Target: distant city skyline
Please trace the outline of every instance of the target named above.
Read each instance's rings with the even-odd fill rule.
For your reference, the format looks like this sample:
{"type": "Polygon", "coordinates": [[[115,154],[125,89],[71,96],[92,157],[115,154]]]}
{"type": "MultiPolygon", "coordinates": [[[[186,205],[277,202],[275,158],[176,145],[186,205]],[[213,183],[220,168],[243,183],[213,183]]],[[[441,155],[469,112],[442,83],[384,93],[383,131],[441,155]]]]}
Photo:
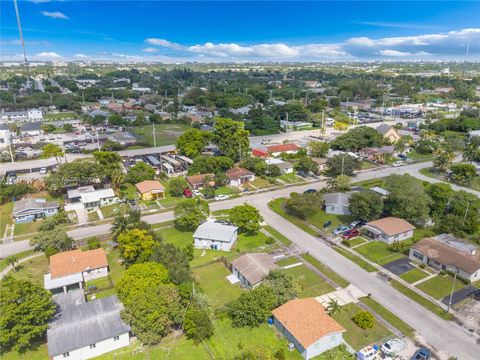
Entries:
{"type": "MultiPolygon", "coordinates": [[[[359,1],[313,2],[251,2],[217,1],[213,2],[109,1],[77,1],[23,0],[19,4],[28,57],[31,61],[56,60],[95,60],[181,62],[194,61],[201,62],[298,61],[431,60],[464,60],[469,46],[469,61],[480,61],[480,2],[450,2],[446,1],[408,2],[363,2],[359,1]]],[[[0,5],[1,61],[22,61],[21,50],[13,2],[1,0],[0,5]]]]}

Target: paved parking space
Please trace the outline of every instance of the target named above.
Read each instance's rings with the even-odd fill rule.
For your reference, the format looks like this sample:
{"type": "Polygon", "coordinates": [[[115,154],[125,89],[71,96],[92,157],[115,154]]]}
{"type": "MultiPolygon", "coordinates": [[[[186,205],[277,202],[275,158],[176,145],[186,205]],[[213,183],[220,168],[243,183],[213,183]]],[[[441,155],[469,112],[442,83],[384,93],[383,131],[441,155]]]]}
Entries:
{"type": "MultiPolygon", "coordinates": [[[[480,293],[480,290],[473,286],[467,286],[453,293],[452,300],[452,305],[454,305],[462,301],[476,293],[480,293]]],[[[446,296],[441,300],[444,304],[448,305],[450,298],[450,296],[446,296]]]]}
{"type": "Polygon", "coordinates": [[[414,266],[410,264],[410,262],[409,258],[401,258],[384,265],[382,266],[386,269],[398,276],[414,268],[414,266]]]}

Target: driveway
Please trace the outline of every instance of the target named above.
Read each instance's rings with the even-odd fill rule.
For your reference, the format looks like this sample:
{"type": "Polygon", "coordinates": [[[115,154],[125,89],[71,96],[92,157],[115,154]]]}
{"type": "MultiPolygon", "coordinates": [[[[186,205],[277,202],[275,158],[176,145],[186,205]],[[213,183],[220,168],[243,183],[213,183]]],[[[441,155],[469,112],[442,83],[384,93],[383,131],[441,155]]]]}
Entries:
{"type": "Polygon", "coordinates": [[[414,266],[410,264],[410,262],[409,258],[401,258],[387,264],[383,265],[383,267],[398,276],[414,268],[414,266]]]}

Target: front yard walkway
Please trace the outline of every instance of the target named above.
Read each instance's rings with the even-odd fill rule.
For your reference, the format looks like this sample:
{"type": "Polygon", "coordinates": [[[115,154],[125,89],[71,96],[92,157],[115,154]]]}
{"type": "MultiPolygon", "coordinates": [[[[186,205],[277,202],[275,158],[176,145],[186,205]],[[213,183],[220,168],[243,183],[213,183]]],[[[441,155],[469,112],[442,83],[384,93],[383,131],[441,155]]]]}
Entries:
{"type": "Polygon", "coordinates": [[[330,293],[319,296],[314,299],[318,300],[326,309],[331,300],[336,300],[340,306],[342,306],[351,303],[357,303],[361,297],[365,297],[367,295],[361,291],[361,290],[350,284],[346,288],[337,290],[330,293]]]}

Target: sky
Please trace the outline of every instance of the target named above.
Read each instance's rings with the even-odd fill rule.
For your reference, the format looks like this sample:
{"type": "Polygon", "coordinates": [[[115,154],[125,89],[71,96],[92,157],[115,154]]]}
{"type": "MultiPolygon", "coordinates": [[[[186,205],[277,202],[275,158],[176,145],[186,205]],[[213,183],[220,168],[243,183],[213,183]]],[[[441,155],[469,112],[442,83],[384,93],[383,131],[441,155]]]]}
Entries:
{"type": "MultiPolygon", "coordinates": [[[[28,58],[32,60],[95,60],[179,62],[243,62],[352,61],[375,60],[395,61],[418,60],[464,60],[468,51],[468,61],[480,61],[480,2],[444,1],[371,1],[279,1],[275,2],[261,1],[215,1],[211,2],[193,1],[131,1],[19,0],[19,8],[28,58]]],[[[21,48],[15,14],[13,0],[0,0],[0,61],[21,60],[21,48]]]]}

